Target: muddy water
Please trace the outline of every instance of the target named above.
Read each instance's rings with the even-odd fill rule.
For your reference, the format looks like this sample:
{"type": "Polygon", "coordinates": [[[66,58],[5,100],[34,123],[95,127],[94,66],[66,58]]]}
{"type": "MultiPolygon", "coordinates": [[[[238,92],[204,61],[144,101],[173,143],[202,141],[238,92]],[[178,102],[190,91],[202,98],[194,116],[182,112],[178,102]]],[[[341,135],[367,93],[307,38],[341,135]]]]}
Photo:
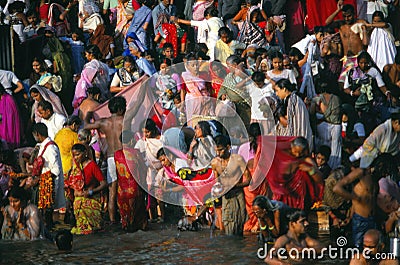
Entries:
{"type": "MultiPolygon", "coordinates": [[[[91,235],[74,237],[74,247],[72,253],[62,253],[58,251],[54,244],[47,240],[40,240],[32,242],[13,242],[0,240],[0,264],[263,264],[262,260],[257,258],[257,252],[258,246],[255,234],[248,234],[241,238],[222,236],[218,231],[210,237],[210,231],[207,227],[198,232],[182,232],[178,234],[175,225],[153,225],[150,230],[145,232],[141,231],[131,234],[125,233],[117,227],[106,231],[91,235]]],[[[349,262],[326,260],[324,261],[315,261],[308,264],[347,264],[349,262]]]]}

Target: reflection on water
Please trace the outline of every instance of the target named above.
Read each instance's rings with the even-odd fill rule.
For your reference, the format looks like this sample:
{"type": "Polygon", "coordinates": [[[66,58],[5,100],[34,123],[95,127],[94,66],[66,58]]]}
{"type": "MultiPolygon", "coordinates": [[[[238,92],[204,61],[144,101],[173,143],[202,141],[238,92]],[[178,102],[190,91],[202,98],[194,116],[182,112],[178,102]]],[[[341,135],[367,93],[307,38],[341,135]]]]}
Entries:
{"type": "MultiPolygon", "coordinates": [[[[72,253],[62,253],[58,251],[54,244],[47,240],[40,240],[33,242],[13,242],[0,240],[0,264],[264,264],[257,257],[258,243],[255,235],[249,234],[242,238],[223,236],[217,231],[210,239],[210,232],[208,228],[198,232],[182,232],[178,235],[174,225],[164,225],[154,227],[149,231],[145,232],[141,231],[132,234],[128,234],[121,231],[108,231],[86,236],[74,236],[74,247],[72,253]]],[[[348,262],[331,261],[330,260],[309,262],[309,264],[348,264],[348,262]]]]}

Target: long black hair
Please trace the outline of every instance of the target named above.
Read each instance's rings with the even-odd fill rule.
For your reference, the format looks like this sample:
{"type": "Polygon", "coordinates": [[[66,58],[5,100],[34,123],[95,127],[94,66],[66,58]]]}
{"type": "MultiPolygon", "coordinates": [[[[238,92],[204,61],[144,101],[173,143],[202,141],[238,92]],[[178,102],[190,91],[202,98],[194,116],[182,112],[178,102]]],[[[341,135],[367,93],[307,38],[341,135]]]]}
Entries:
{"type": "Polygon", "coordinates": [[[257,142],[258,136],[261,136],[261,128],[259,123],[255,122],[250,124],[248,132],[249,134],[250,146],[250,150],[253,150],[254,153],[256,153],[258,147],[258,143],[257,142]]]}

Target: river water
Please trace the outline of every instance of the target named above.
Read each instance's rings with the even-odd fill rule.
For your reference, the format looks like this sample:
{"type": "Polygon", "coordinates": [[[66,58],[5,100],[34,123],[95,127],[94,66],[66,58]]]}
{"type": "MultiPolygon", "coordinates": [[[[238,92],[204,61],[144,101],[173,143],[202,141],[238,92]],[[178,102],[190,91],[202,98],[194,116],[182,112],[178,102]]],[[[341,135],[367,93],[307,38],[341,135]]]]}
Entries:
{"type": "MultiPolygon", "coordinates": [[[[54,244],[47,240],[39,240],[32,242],[13,242],[0,240],[0,264],[263,264],[262,260],[258,259],[257,254],[258,245],[256,235],[247,233],[244,237],[230,237],[223,235],[218,231],[212,234],[208,227],[196,232],[187,231],[178,233],[175,224],[152,224],[149,231],[139,231],[135,233],[125,233],[120,228],[112,227],[92,235],[80,236],[74,236],[73,249],[71,253],[59,252],[54,244]]],[[[309,262],[308,264],[348,264],[348,261],[339,261],[325,260],[309,262]]]]}

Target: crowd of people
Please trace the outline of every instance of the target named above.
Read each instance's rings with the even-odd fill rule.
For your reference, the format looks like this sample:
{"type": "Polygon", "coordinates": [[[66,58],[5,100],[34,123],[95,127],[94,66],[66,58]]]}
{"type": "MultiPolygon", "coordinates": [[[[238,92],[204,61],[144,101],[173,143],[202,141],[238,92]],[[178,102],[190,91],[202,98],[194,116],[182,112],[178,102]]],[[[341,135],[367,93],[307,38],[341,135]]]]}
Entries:
{"type": "MultiPolygon", "coordinates": [[[[103,228],[104,224],[121,224],[126,231],[146,230],[149,222],[163,222],[168,218],[165,206],[173,202],[181,206],[188,225],[202,221],[230,235],[240,235],[244,232],[259,233],[263,241],[275,241],[276,247],[321,248],[320,243],[305,234],[308,214],[324,210],[336,235],[351,235],[353,245],[362,248],[366,241],[381,241],[380,236],[398,236],[400,192],[400,53],[399,1],[319,0],[188,0],[109,0],[48,0],[0,0],[0,25],[9,25],[14,37],[15,71],[0,70],[1,203],[4,219],[1,233],[3,239],[35,239],[53,227],[53,213],[65,214],[65,221],[72,224],[72,234],[90,234],[103,228]]],[[[269,265],[281,261],[266,258],[269,265]]]]}

